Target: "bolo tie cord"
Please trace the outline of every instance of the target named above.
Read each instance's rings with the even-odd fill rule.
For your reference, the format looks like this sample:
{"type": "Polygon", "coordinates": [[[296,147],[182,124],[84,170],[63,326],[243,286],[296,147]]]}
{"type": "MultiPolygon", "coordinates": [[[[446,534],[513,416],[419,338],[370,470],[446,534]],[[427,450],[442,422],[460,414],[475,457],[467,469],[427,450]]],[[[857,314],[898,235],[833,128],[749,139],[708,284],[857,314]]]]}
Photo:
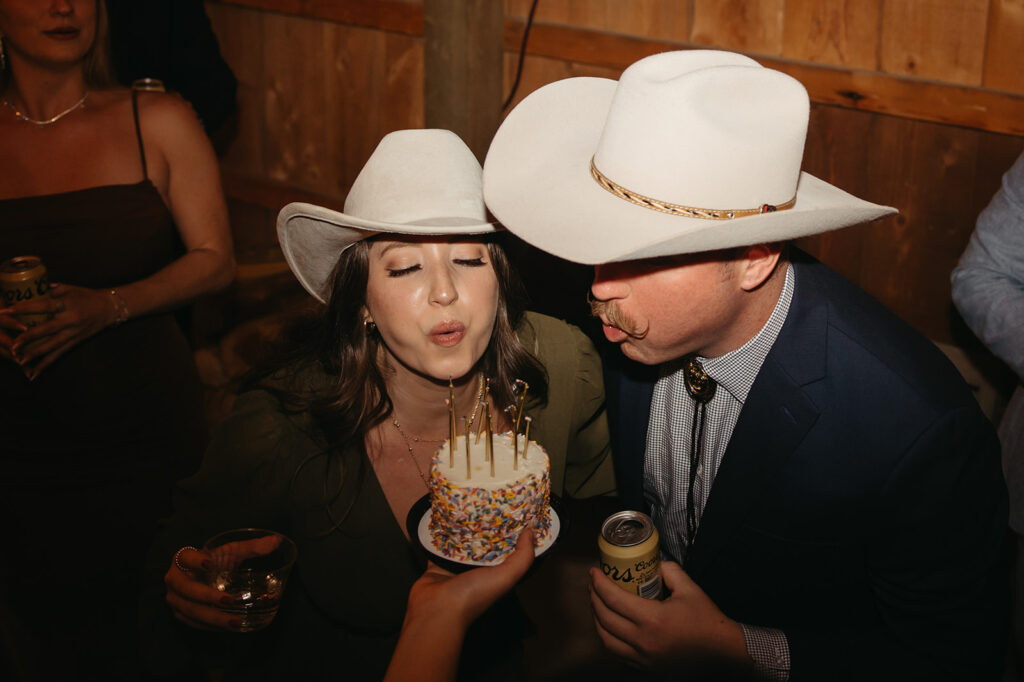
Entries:
{"type": "Polygon", "coordinates": [[[684,362],[684,383],[694,402],[694,412],[691,428],[690,451],[690,464],[687,499],[686,528],[687,535],[686,539],[687,549],[693,544],[697,530],[697,517],[694,491],[697,472],[702,460],[701,454],[707,404],[714,396],[717,386],[716,382],[708,376],[694,356],[684,362]]]}
{"type": "Polygon", "coordinates": [[[703,438],[706,405],[704,401],[696,400],[691,431],[690,449],[691,457],[687,497],[687,515],[686,519],[687,535],[687,548],[691,545],[696,534],[697,525],[695,496],[694,494],[697,471],[701,463],[701,454],[700,449],[703,438]]]}

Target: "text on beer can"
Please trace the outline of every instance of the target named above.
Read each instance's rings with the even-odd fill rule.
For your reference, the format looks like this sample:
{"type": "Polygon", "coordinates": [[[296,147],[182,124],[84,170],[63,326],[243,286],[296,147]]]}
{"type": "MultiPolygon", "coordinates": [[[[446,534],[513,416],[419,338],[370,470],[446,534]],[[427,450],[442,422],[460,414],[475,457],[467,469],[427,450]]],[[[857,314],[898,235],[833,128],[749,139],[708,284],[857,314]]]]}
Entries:
{"type": "Polygon", "coordinates": [[[659,536],[651,518],[644,513],[633,511],[623,511],[612,515],[604,521],[598,541],[602,571],[617,585],[626,591],[648,599],[659,599],[662,591],[662,582],[659,570],[659,536]]]}

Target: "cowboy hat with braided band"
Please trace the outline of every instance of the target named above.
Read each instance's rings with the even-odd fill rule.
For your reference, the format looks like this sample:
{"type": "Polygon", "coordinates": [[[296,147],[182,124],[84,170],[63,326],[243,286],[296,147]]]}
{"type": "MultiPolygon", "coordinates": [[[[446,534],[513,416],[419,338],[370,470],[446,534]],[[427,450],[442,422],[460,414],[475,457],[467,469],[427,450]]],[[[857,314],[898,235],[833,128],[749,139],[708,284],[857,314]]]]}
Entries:
{"type": "Polygon", "coordinates": [[[553,82],[530,94],[510,112],[493,139],[484,164],[484,196],[489,209],[507,229],[534,246],[571,261],[594,264],[697,252],[791,239],[865,222],[894,213],[895,209],[866,202],[800,170],[809,114],[808,95],[799,81],[736,53],[706,50],[666,52],[640,60],[625,70],[618,81],[585,76],[553,82]]]}
{"type": "Polygon", "coordinates": [[[290,203],[280,211],[277,222],[278,239],[285,258],[296,277],[306,290],[323,303],[329,298],[333,270],[340,254],[354,243],[380,233],[447,236],[490,233],[500,229],[488,221],[481,191],[481,167],[475,156],[456,134],[447,129],[397,130],[382,139],[360,172],[346,198],[343,212],[305,203],[290,203]]]}

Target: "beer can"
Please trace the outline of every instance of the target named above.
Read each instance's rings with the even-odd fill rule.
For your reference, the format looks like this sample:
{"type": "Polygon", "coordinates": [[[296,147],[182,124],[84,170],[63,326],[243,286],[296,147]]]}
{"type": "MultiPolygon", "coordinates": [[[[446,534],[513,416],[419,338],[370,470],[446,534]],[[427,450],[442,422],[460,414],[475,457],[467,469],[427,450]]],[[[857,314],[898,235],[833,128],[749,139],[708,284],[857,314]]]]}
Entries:
{"type": "Polygon", "coordinates": [[[603,522],[598,542],[602,571],[617,585],[628,592],[649,599],[659,599],[662,591],[662,581],[659,570],[659,535],[651,518],[644,513],[633,511],[623,511],[612,515],[603,522]]]}
{"type": "MultiPolygon", "coordinates": [[[[16,303],[50,296],[50,288],[47,270],[41,259],[35,256],[18,256],[0,263],[0,291],[4,307],[9,307],[16,303]]],[[[21,323],[28,327],[50,320],[53,313],[40,313],[20,314],[15,316],[21,323]]]]}

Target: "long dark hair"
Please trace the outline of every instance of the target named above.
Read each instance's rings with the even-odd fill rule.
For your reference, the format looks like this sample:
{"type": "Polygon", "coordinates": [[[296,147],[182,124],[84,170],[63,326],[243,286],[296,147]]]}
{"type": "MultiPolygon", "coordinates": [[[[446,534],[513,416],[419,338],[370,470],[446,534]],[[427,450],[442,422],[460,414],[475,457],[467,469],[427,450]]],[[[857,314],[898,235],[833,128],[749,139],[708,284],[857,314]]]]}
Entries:
{"type": "MultiPolygon", "coordinates": [[[[293,479],[293,493],[303,498],[294,485],[304,468],[323,458],[324,476],[315,476],[322,486],[321,499],[332,521],[328,533],[342,523],[363,481],[367,464],[364,436],[387,418],[393,409],[377,359],[381,341],[379,334],[365,326],[363,318],[369,268],[370,240],[362,240],[342,252],[335,266],[329,302],[321,315],[305,326],[297,336],[302,339],[275,366],[253,375],[247,383],[274,393],[287,413],[309,413],[324,449],[303,462],[293,479]],[[326,383],[313,389],[302,388],[297,376],[313,370],[327,378],[326,383]],[[349,499],[340,517],[333,514],[331,508],[341,496],[349,499]]],[[[547,403],[547,374],[540,362],[522,346],[515,332],[525,313],[526,291],[496,236],[474,237],[486,243],[499,288],[495,326],[479,367],[490,380],[491,394],[497,407],[514,403],[513,386],[516,378],[528,382],[531,409],[547,403]]]]}

